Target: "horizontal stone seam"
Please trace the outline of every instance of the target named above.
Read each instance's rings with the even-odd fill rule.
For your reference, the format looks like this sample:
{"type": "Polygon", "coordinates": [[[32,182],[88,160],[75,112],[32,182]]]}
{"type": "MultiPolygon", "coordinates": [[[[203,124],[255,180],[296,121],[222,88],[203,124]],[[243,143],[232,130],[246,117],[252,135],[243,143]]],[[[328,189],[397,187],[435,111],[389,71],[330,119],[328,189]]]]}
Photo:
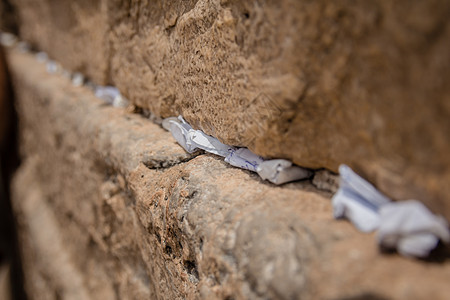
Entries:
{"type": "Polygon", "coordinates": [[[140,161],[139,163],[141,163],[146,167],[151,170],[168,170],[176,166],[187,163],[193,159],[206,154],[207,153],[203,153],[199,152],[200,153],[193,153],[190,157],[183,159],[175,161],[171,161],[155,160],[149,159],[140,161]]]}

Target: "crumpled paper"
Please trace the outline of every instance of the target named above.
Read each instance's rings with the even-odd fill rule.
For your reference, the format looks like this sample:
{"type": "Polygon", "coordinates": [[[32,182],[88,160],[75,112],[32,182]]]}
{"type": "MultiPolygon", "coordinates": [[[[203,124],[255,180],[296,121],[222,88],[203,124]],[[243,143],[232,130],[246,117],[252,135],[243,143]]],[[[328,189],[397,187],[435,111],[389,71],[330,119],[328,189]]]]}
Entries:
{"type": "Polygon", "coordinates": [[[66,78],[71,79],[73,85],[77,87],[81,86],[84,84],[89,87],[93,89],[96,97],[115,107],[120,107],[124,108],[129,105],[129,101],[121,95],[120,91],[116,87],[112,86],[98,86],[89,81],[85,82],[83,74],[76,72],[72,74],[68,71],[63,69],[61,65],[55,61],[49,59],[45,52],[40,52],[35,55],[37,60],[42,63],[46,63],[46,69],[49,74],[60,74],[66,78]]]}
{"type": "Polygon", "coordinates": [[[127,107],[129,104],[128,100],[123,97],[120,93],[120,92],[116,87],[110,86],[96,86],[95,89],[95,96],[98,98],[115,107],[127,107]]]}
{"type": "Polygon", "coordinates": [[[14,34],[5,32],[0,32],[0,44],[5,47],[11,47],[15,45],[16,44],[18,40],[16,36],[14,34]]]}
{"type": "Polygon", "coordinates": [[[371,184],[359,176],[349,167],[345,165],[341,165],[339,168],[340,178],[340,185],[337,193],[333,196],[332,201],[335,218],[339,218],[346,217],[351,220],[354,225],[362,232],[370,232],[378,228],[380,219],[378,210],[381,205],[389,203],[390,201],[387,197],[382,194],[371,184]]]}
{"type": "Polygon", "coordinates": [[[407,256],[425,257],[434,249],[440,240],[446,243],[450,242],[450,234],[447,223],[443,217],[432,214],[421,202],[414,200],[394,202],[378,191],[375,187],[355,173],[347,165],[341,165],[339,169],[340,175],[340,186],[338,192],[333,196],[332,201],[335,218],[348,218],[361,232],[370,232],[378,229],[378,242],[382,247],[395,249],[401,254],[407,256]]]}
{"type": "Polygon", "coordinates": [[[52,74],[56,74],[62,72],[62,68],[60,64],[52,60],[48,60],[46,64],[46,69],[48,73],[52,74]]]}
{"type": "Polygon", "coordinates": [[[48,60],[49,59],[47,53],[41,51],[41,52],[36,53],[35,56],[37,61],[41,63],[46,63],[48,60]]]}
{"type": "Polygon", "coordinates": [[[224,157],[226,162],[237,167],[258,173],[262,179],[266,179],[276,184],[282,184],[288,182],[304,179],[312,175],[310,171],[294,165],[290,162],[282,159],[266,160],[250,151],[248,148],[238,148],[224,144],[214,137],[208,135],[199,130],[193,129],[180,115],[178,118],[174,117],[167,118],[163,120],[162,125],[166,130],[170,131],[175,139],[187,152],[191,153],[199,149],[224,157]]]}
{"type": "Polygon", "coordinates": [[[76,72],[72,74],[72,85],[76,87],[81,87],[85,83],[85,79],[84,75],[78,72],[76,72]]]}
{"type": "MultiPolygon", "coordinates": [[[[225,161],[234,166],[237,167],[255,172],[257,172],[257,167],[258,169],[265,160],[260,156],[256,155],[247,148],[238,148],[233,150],[225,157],[225,161]]],[[[265,179],[267,178],[262,178],[265,179]]]]}
{"type": "Polygon", "coordinates": [[[290,161],[283,159],[273,159],[271,160],[266,160],[259,164],[256,170],[262,179],[266,179],[278,185],[288,182],[302,179],[311,177],[313,173],[306,169],[293,165],[290,161]]]}
{"type": "Polygon", "coordinates": [[[380,207],[380,224],[378,232],[379,243],[385,247],[390,248],[396,248],[400,254],[424,257],[428,255],[431,249],[435,248],[440,240],[446,243],[450,243],[450,235],[447,222],[443,217],[434,215],[426,208],[424,204],[416,200],[410,200],[406,201],[396,202],[389,203],[380,207]]]}
{"type": "Polygon", "coordinates": [[[172,117],[163,120],[162,125],[166,130],[170,131],[175,139],[188,153],[192,153],[199,149],[205,150],[207,152],[226,157],[230,152],[233,148],[220,142],[219,140],[211,136],[205,134],[199,130],[195,130],[181,117],[176,118],[172,117]]]}

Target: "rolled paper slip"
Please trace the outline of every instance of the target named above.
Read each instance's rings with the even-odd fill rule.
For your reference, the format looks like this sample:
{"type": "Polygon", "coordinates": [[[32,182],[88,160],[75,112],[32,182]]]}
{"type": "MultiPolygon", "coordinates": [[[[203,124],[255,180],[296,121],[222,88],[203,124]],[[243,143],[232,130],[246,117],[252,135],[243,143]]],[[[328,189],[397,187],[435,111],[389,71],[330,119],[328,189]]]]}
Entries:
{"type": "MultiPolygon", "coordinates": [[[[225,161],[234,166],[256,172],[259,165],[265,161],[262,157],[255,154],[246,148],[239,148],[232,151],[226,156],[225,161]]],[[[262,178],[265,179],[267,178],[262,178]]]]}
{"type": "Polygon", "coordinates": [[[246,148],[238,148],[224,144],[214,137],[208,135],[199,130],[194,129],[180,116],[177,118],[173,117],[167,118],[162,121],[162,125],[166,130],[170,131],[175,139],[187,152],[191,153],[198,149],[224,157],[226,162],[234,166],[256,172],[264,179],[266,179],[276,184],[280,184],[307,178],[311,176],[311,172],[298,166],[293,166],[292,163],[286,160],[264,160],[262,157],[255,154],[246,148]]]}
{"type": "Polygon", "coordinates": [[[14,34],[3,32],[1,33],[0,34],[0,44],[5,47],[12,47],[18,41],[17,37],[14,34]]]}
{"type": "Polygon", "coordinates": [[[35,56],[38,62],[43,63],[47,62],[48,61],[48,57],[47,53],[43,52],[37,52],[35,56]]]}
{"type": "Polygon", "coordinates": [[[435,215],[428,210],[423,203],[416,200],[408,200],[406,201],[394,202],[383,205],[380,209],[380,224],[378,234],[378,241],[382,247],[396,249],[400,253],[406,256],[412,256],[423,257],[428,256],[429,252],[436,247],[440,239],[445,243],[450,243],[450,235],[447,222],[443,217],[435,215]]]}
{"type": "Polygon", "coordinates": [[[293,165],[290,161],[282,159],[275,159],[271,160],[266,160],[259,164],[256,171],[262,179],[266,179],[277,185],[285,183],[299,180],[304,179],[311,177],[313,173],[306,169],[293,165]]]}
{"type": "Polygon", "coordinates": [[[118,89],[112,86],[96,86],[95,91],[95,96],[100,99],[101,99],[107,103],[109,104],[113,104],[116,97],[120,95],[120,93],[118,89]]]}
{"type": "Polygon", "coordinates": [[[129,106],[129,102],[126,98],[119,94],[114,99],[112,104],[114,107],[118,107],[125,108],[129,106]]]}
{"type": "Polygon", "coordinates": [[[81,73],[77,72],[76,72],[72,74],[72,85],[76,87],[79,87],[83,85],[84,83],[84,77],[81,73]]]}
{"type": "Polygon", "coordinates": [[[164,120],[162,124],[163,128],[170,131],[175,139],[178,143],[180,145],[189,153],[193,153],[197,148],[192,142],[189,137],[188,132],[193,128],[183,120],[179,118],[172,117],[164,120]]]}
{"type": "Polygon", "coordinates": [[[380,246],[397,250],[401,254],[407,256],[425,257],[435,248],[440,240],[446,243],[450,243],[450,234],[446,220],[440,216],[433,215],[420,201],[412,200],[394,202],[378,191],[375,187],[352,171],[348,166],[342,164],[339,168],[340,174],[340,186],[338,192],[334,195],[332,200],[335,218],[347,217],[360,231],[369,232],[378,229],[378,242],[380,246]]]}
{"type": "Polygon", "coordinates": [[[59,73],[62,72],[62,69],[60,65],[56,62],[52,60],[48,60],[46,64],[46,69],[48,73],[53,74],[59,73]]]}
{"type": "Polygon", "coordinates": [[[189,129],[188,136],[192,144],[196,147],[206,151],[210,153],[225,157],[235,148],[222,143],[216,138],[208,135],[199,130],[189,129]]]}
{"type": "Polygon", "coordinates": [[[388,198],[379,192],[375,187],[355,173],[351,168],[345,165],[341,165],[339,168],[340,178],[340,186],[337,192],[332,198],[332,202],[335,218],[348,218],[361,232],[369,232],[378,228],[379,224],[379,215],[378,210],[381,205],[391,202],[388,198]]]}

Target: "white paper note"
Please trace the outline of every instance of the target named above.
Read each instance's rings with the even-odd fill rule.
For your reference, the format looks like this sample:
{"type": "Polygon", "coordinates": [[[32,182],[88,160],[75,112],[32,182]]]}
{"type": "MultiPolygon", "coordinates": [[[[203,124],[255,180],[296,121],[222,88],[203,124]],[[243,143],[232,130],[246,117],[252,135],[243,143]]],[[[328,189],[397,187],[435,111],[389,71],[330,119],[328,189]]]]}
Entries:
{"type": "Polygon", "coordinates": [[[447,243],[450,243],[450,234],[448,230],[448,225],[444,218],[434,215],[426,208],[424,204],[416,200],[409,200],[407,201],[394,202],[381,206],[380,211],[380,224],[378,234],[379,243],[383,246],[389,248],[396,248],[399,253],[409,256],[426,257],[432,249],[434,249],[440,240],[447,243]]]}
{"type": "Polygon", "coordinates": [[[266,179],[276,184],[281,184],[308,178],[312,175],[312,172],[306,169],[293,165],[290,161],[283,159],[275,159],[271,160],[266,160],[259,164],[256,171],[257,171],[261,178],[266,179]]]}
{"type": "Polygon", "coordinates": [[[425,257],[437,246],[439,240],[450,243],[450,235],[447,222],[443,217],[432,214],[420,201],[412,200],[394,202],[378,191],[375,187],[352,171],[347,165],[341,165],[339,169],[340,175],[340,186],[338,192],[334,195],[332,200],[334,211],[334,216],[338,218],[347,217],[360,231],[369,232],[378,229],[378,239],[380,246],[395,249],[401,254],[409,256],[425,257]]]}
{"type": "Polygon", "coordinates": [[[385,196],[377,191],[375,187],[355,173],[347,165],[342,165],[339,167],[340,179],[340,186],[338,192],[333,196],[332,201],[335,218],[348,218],[360,231],[367,232],[375,230],[379,224],[379,216],[378,209],[383,204],[389,203],[391,201],[385,196]]]}
{"type": "Polygon", "coordinates": [[[193,129],[180,115],[178,118],[172,117],[164,119],[162,123],[163,128],[171,132],[176,141],[188,152],[191,153],[198,149],[224,157],[226,162],[234,166],[251,171],[256,172],[260,175],[262,179],[266,179],[276,184],[281,184],[306,178],[311,177],[311,172],[300,167],[292,165],[290,161],[279,159],[271,160],[267,160],[255,154],[246,148],[238,148],[224,144],[214,137],[208,135],[199,130],[193,129]]]}
{"type": "Polygon", "coordinates": [[[97,86],[95,89],[95,96],[100,99],[101,99],[107,103],[109,104],[113,104],[115,98],[120,95],[120,93],[118,89],[112,86],[97,86]]]}

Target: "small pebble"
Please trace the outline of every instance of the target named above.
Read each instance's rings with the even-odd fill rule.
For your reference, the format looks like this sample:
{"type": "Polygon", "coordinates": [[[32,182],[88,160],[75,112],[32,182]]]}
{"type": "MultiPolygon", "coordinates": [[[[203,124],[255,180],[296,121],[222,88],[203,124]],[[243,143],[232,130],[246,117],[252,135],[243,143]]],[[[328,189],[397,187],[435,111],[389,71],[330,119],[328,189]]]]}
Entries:
{"type": "Polygon", "coordinates": [[[86,87],[95,92],[97,88],[97,86],[94,82],[90,81],[87,81],[85,84],[86,87]]]}

